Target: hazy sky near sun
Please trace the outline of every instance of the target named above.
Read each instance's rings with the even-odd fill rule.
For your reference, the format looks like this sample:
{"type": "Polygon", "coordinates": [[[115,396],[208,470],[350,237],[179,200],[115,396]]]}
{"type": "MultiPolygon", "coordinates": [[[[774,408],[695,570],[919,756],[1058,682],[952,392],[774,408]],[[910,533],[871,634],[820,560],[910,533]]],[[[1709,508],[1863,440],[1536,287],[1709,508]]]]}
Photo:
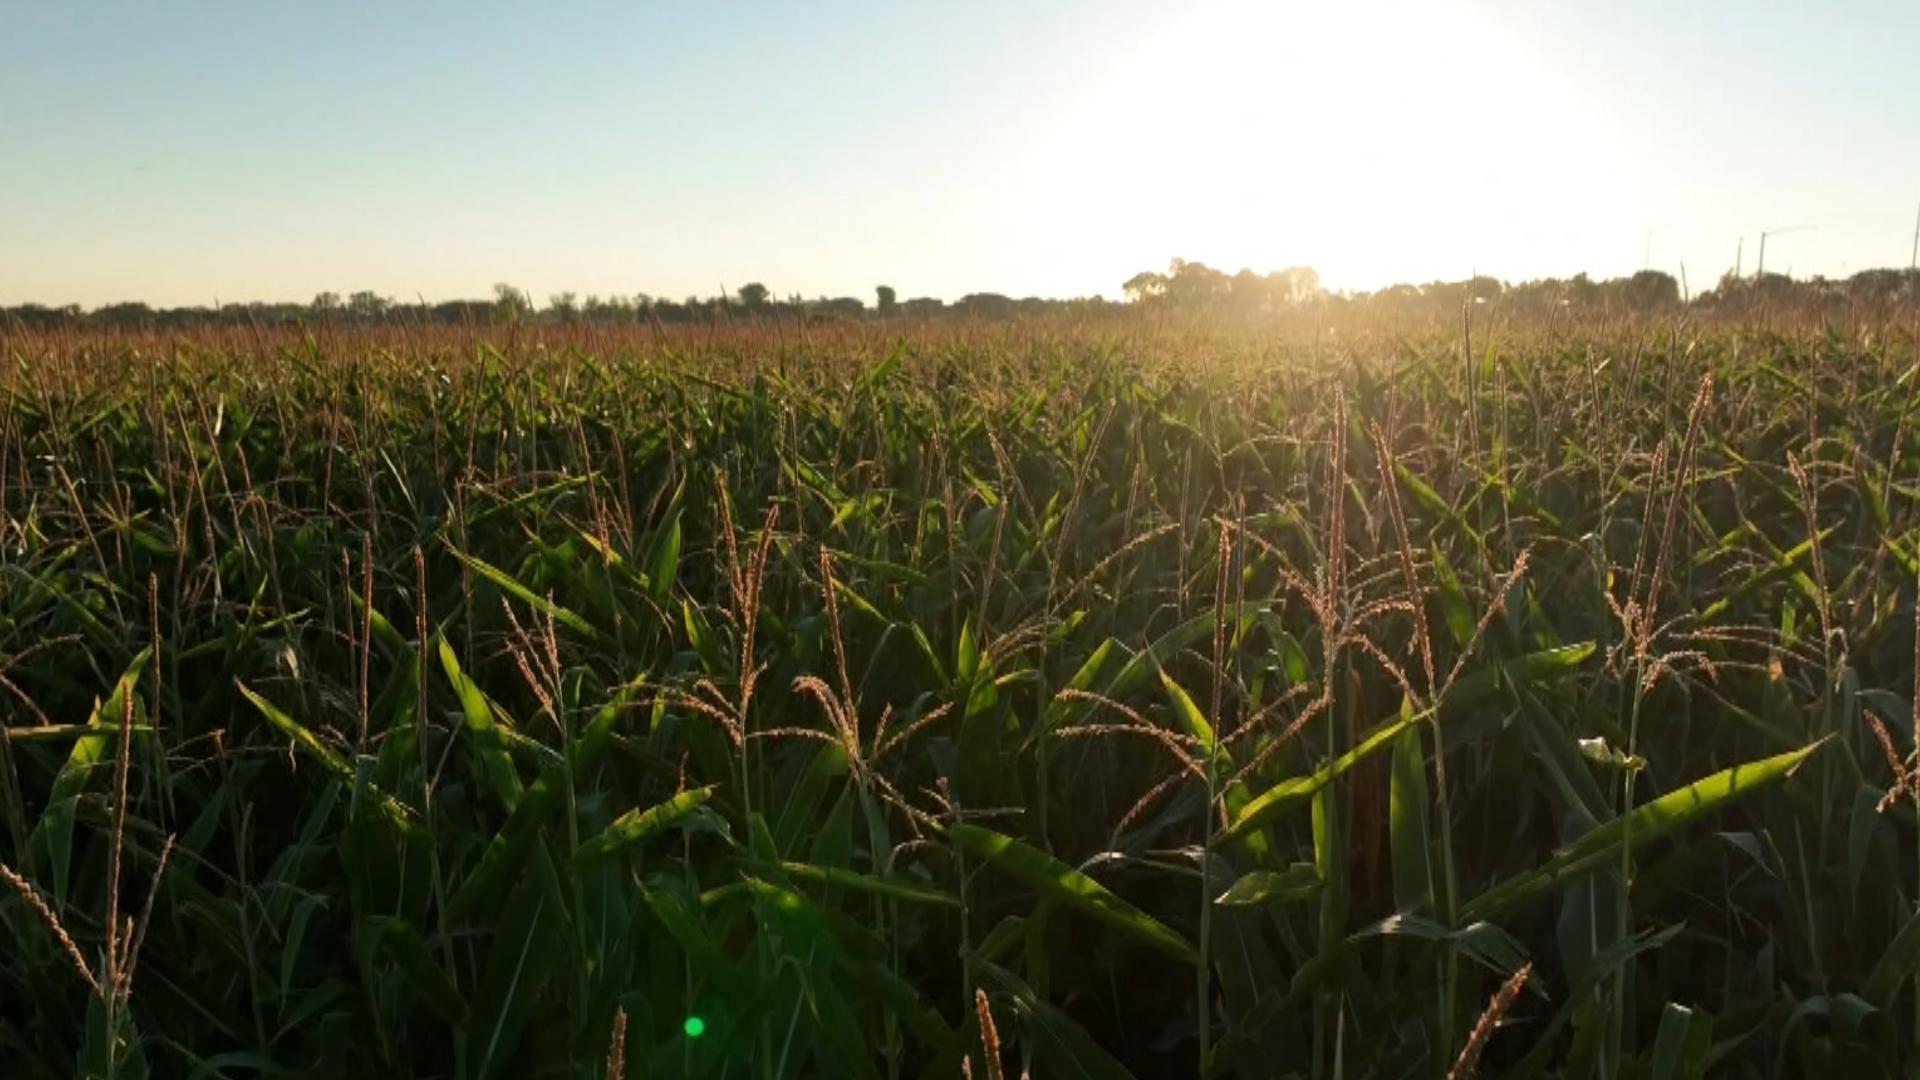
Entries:
{"type": "Polygon", "coordinates": [[[1696,292],[1732,266],[1741,236],[1751,271],[1761,229],[1816,225],[1769,241],[1768,267],[1803,275],[1907,264],[1920,191],[1920,9],[1916,0],[1808,2],[1200,2],[754,3],[160,3],[0,0],[0,302],[306,300],[321,289],[437,299],[484,295],[501,280],[531,292],[709,294],[756,280],[787,293],[871,296],[875,284],[951,299],[966,292],[1117,296],[1126,277],[1180,255],[1229,270],[1313,264],[1333,288],[1489,274],[1506,278],[1684,268],[1696,292]]]}

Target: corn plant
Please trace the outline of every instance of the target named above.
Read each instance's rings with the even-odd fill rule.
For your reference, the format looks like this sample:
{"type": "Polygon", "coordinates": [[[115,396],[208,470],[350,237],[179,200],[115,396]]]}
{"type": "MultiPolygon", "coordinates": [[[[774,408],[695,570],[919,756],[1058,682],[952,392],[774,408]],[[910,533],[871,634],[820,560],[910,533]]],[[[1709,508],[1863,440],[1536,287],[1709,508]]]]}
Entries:
{"type": "Polygon", "coordinates": [[[786,331],[759,323],[626,331],[594,326],[74,335],[0,331],[0,1015],[9,1076],[1154,1077],[1908,1075],[1920,1060],[1919,488],[1911,477],[1916,342],[1882,318],[1845,326],[1614,322],[1383,327],[1237,324],[1125,317],[786,331]]]}

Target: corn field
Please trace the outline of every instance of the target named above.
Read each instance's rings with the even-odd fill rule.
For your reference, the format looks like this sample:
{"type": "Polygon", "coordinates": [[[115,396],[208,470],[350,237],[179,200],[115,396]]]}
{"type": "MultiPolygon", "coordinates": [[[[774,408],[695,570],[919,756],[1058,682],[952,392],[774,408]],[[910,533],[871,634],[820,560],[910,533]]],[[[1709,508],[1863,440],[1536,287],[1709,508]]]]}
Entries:
{"type": "Polygon", "coordinates": [[[1133,319],[795,328],[214,331],[184,337],[0,331],[0,877],[0,1055],[7,1077],[1414,1077],[1906,1076],[1920,1066],[1920,777],[1914,758],[1920,516],[1915,335],[1897,322],[1499,322],[1460,326],[1280,328],[1133,319]]]}

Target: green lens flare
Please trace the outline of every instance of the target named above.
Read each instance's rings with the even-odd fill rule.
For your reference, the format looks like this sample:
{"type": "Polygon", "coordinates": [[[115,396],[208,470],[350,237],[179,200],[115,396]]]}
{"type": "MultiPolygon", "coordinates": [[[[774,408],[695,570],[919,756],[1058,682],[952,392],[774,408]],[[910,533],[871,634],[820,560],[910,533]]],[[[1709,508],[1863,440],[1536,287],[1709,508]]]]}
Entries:
{"type": "Polygon", "coordinates": [[[706,1028],[704,1020],[698,1016],[688,1016],[683,1023],[683,1029],[688,1038],[698,1038],[703,1035],[706,1028]]]}

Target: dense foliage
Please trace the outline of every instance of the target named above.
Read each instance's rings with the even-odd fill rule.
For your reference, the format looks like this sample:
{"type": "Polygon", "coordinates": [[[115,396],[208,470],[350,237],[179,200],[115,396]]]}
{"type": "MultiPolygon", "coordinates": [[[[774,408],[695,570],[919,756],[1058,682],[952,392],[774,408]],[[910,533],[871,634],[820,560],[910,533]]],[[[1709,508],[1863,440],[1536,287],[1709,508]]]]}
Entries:
{"type": "MultiPolygon", "coordinates": [[[[855,321],[998,320],[1013,317],[1112,315],[1122,306],[1102,297],[1058,299],[974,291],[949,302],[931,297],[900,298],[893,286],[878,285],[871,309],[861,297],[776,297],[764,283],[751,282],[728,294],[679,300],[648,295],[554,293],[542,308],[522,289],[500,282],[489,299],[402,302],[369,290],[319,293],[308,303],[250,301],[213,306],[155,307],[136,301],[92,307],[35,303],[0,306],[0,330],[201,333],[213,328],[385,327],[394,332],[449,327],[676,325],[740,321],[797,325],[855,321]]],[[[1489,315],[1540,318],[1553,314],[1636,316],[1671,314],[1685,303],[1693,313],[1740,320],[1762,309],[1789,309],[1835,320],[1883,317],[1920,296],[1920,270],[1864,269],[1844,279],[1793,279],[1777,273],[1725,274],[1713,288],[1690,297],[1684,282],[1663,271],[1643,270],[1624,278],[1593,280],[1586,275],[1507,282],[1483,275],[1464,280],[1397,284],[1371,291],[1327,292],[1310,266],[1259,274],[1244,268],[1231,275],[1198,262],[1174,258],[1167,273],[1140,272],[1121,284],[1121,293],[1138,308],[1174,311],[1219,320],[1309,312],[1324,321],[1453,316],[1465,300],[1492,305],[1489,315]]]]}
{"type": "Polygon", "coordinates": [[[1914,751],[1915,351],[1903,322],[1826,328],[1553,323],[1407,334],[1124,319],[789,333],[751,326],[648,333],[391,330],[319,338],[239,331],[190,340],[13,332],[0,431],[0,1051],[8,1075],[833,1076],[1031,1076],[1445,1076],[1459,1063],[1498,1076],[1905,1075],[1920,1062],[1914,751]]]}

